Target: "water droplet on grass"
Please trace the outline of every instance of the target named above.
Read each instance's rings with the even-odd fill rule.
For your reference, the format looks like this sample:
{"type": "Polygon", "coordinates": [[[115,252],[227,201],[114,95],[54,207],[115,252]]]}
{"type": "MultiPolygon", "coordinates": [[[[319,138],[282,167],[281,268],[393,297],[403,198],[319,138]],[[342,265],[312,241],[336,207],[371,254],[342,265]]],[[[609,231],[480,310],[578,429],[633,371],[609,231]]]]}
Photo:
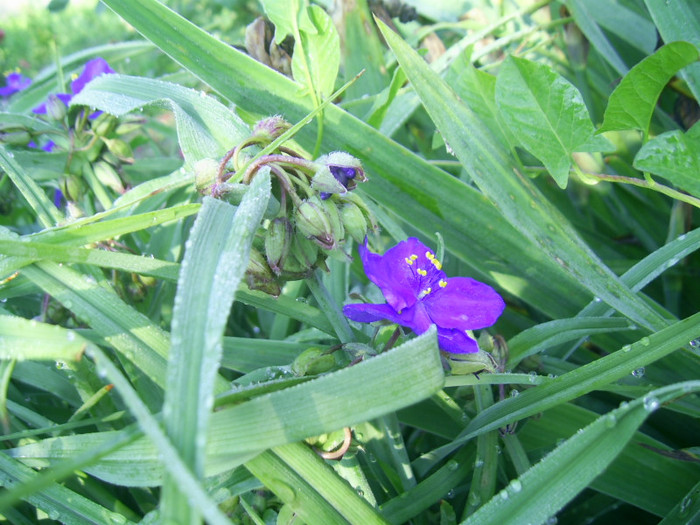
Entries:
{"type": "Polygon", "coordinates": [[[512,492],[519,493],[522,489],[522,484],[519,479],[514,479],[509,483],[509,487],[512,492]]]}
{"type": "Polygon", "coordinates": [[[634,369],[631,373],[631,375],[637,378],[640,378],[644,376],[645,372],[645,367],[640,367],[636,369],[634,369]]]}
{"type": "Polygon", "coordinates": [[[660,407],[660,403],[656,396],[648,395],[643,398],[643,406],[648,412],[652,412],[656,410],[660,407]]]}

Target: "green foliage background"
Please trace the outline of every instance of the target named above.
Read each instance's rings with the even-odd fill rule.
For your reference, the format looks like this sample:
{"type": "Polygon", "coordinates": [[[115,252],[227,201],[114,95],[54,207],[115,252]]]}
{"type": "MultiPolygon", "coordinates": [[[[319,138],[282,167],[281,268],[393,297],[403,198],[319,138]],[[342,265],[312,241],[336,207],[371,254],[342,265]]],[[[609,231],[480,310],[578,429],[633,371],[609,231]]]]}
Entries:
{"type": "Polygon", "coordinates": [[[0,410],[4,433],[0,458],[0,516],[10,523],[479,523],[693,523],[700,519],[699,445],[700,377],[698,124],[700,5],[690,0],[489,2],[412,2],[417,18],[401,21],[390,3],[356,1],[334,12],[330,2],[295,2],[107,0],[93,11],[52,3],[53,12],[35,9],[2,22],[1,71],[23,70],[35,83],[3,103],[0,119],[0,223],[0,410]],[[329,271],[287,284],[278,299],[247,287],[244,276],[250,252],[262,243],[257,228],[275,197],[267,172],[257,175],[241,200],[233,205],[195,192],[194,168],[201,159],[218,159],[247,137],[256,120],[277,113],[299,127],[290,144],[311,156],[343,150],[359,158],[370,180],[355,190],[371,207],[382,229],[371,241],[382,250],[412,234],[443,250],[447,275],[468,275],[495,286],[509,306],[497,324],[481,335],[485,348],[495,334],[496,373],[460,374],[440,360],[434,330],[417,337],[403,333],[392,350],[382,351],[394,328],[349,325],[338,309],[355,292],[381,301],[356,259],[329,258],[329,271]],[[118,74],[100,77],[73,99],[68,119],[40,121],[30,111],[95,55],[106,58],[118,74]],[[245,26],[263,13],[273,21],[281,47],[287,34],[295,43],[289,78],[246,55],[245,26]],[[87,124],[96,142],[82,149],[69,139],[81,106],[99,109],[120,119],[107,133],[87,124]],[[302,351],[337,348],[354,357],[313,374],[299,372],[302,351]],[[353,429],[351,447],[341,460],[322,460],[310,446],[333,448],[345,426],[353,429]],[[10,141],[24,131],[36,139],[58,137],[59,149],[47,154],[10,141]],[[74,191],[69,206],[55,206],[52,196],[57,188],[74,191]],[[337,96],[329,96],[363,69],[365,73],[337,96]]]}

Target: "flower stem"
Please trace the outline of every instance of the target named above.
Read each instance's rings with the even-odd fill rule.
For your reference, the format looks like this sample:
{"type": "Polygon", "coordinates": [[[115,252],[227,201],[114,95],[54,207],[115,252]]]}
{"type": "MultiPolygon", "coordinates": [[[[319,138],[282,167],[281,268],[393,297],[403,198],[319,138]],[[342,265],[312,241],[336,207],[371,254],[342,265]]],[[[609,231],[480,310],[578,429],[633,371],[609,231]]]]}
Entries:
{"type": "Polygon", "coordinates": [[[320,308],[326,315],[338,338],[342,343],[346,343],[354,341],[354,336],[350,327],[345,317],[339,307],[332,298],[322,281],[319,269],[311,277],[305,280],[318,304],[320,308]]]}
{"type": "Polygon", "coordinates": [[[595,173],[583,173],[584,178],[592,179],[596,181],[604,181],[622,183],[656,191],[696,207],[700,208],[700,199],[684,193],[664,185],[660,184],[649,177],[644,179],[639,179],[625,176],[595,173]]]}

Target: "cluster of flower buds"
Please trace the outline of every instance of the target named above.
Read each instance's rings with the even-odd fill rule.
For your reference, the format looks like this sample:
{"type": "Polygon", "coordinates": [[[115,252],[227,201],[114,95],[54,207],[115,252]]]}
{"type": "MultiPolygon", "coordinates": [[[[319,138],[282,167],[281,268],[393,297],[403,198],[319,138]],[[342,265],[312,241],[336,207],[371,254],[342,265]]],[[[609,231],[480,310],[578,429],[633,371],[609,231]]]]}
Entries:
{"type": "Polygon", "coordinates": [[[291,125],[278,116],[263,119],[254,127],[252,136],[234,148],[219,162],[209,159],[201,160],[195,167],[196,186],[200,193],[222,198],[237,205],[254,175],[262,168],[269,169],[273,180],[274,201],[270,204],[261,232],[254,245],[246,277],[249,288],[261,290],[272,295],[278,295],[283,282],[308,278],[316,268],[326,269],[326,257],[338,251],[348,237],[362,243],[369,230],[376,230],[376,223],[369,209],[360,197],[350,191],[359,183],[367,180],[359,160],[345,152],[333,152],[311,161],[289,147],[281,146],[268,155],[251,157],[248,146],[266,147],[289,129],[291,125]]]}
{"type": "MultiPolygon", "coordinates": [[[[122,167],[133,162],[133,154],[128,142],[130,135],[141,128],[145,122],[142,117],[136,116],[119,119],[106,113],[90,111],[86,108],[70,107],[71,100],[92,80],[102,75],[111,74],[115,72],[104,59],[98,57],[87,62],[79,75],[72,79],[66,93],[50,93],[45,101],[31,111],[44,120],[21,118],[8,119],[0,124],[0,142],[18,146],[24,146],[47,152],[69,151],[68,160],[61,174],[57,174],[58,190],[56,194],[56,204],[60,205],[61,197],[67,202],[70,214],[76,216],[81,214],[81,201],[88,187],[97,184],[117,195],[124,193],[126,185],[121,176],[122,167]]],[[[6,86],[0,89],[0,97],[8,97],[28,87],[32,80],[17,73],[7,75],[6,86]]]]}

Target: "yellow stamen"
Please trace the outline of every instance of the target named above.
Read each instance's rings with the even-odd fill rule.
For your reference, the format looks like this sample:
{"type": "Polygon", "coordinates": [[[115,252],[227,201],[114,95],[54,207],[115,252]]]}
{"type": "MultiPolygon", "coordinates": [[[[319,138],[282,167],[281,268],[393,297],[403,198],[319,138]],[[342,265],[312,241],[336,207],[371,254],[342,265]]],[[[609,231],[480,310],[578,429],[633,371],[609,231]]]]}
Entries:
{"type": "Polygon", "coordinates": [[[447,282],[445,280],[441,279],[438,284],[439,284],[440,287],[443,288],[447,286],[447,282]]]}
{"type": "Polygon", "coordinates": [[[411,260],[414,261],[419,257],[415,254],[412,254],[410,257],[411,260]]]}
{"type": "Polygon", "coordinates": [[[413,260],[409,258],[405,258],[405,262],[409,265],[412,265],[413,264],[413,260]]]}
{"type": "Polygon", "coordinates": [[[432,289],[433,288],[429,287],[426,289],[421,291],[418,296],[418,299],[421,299],[431,293],[432,289]]]}
{"type": "Polygon", "coordinates": [[[431,261],[434,266],[439,270],[441,270],[442,266],[442,265],[439,260],[435,258],[434,254],[430,252],[426,252],[426,254],[425,255],[427,259],[431,261]]]}
{"type": "Polygon", "coordinates": [[[427,271],[423,269],[417,269],[417,273],[421,275],[421,276],[425,276],[427,275],[427,271]]]}

